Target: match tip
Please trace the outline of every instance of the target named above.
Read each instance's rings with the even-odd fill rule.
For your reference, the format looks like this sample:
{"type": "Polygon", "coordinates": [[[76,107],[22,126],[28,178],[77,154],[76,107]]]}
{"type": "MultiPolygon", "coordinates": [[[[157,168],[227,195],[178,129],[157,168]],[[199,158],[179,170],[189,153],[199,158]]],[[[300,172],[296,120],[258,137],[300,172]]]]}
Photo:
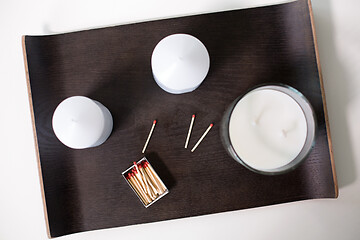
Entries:
{"type": "Polygon", "coordinates": [[[195,114],[194,115],[193,113],[192,118],[195,118],[195,114]]]}
{"type": "Polygon", "coordinates": [[[156,124],[157,120],[155,120],[154,119],[153,124],[156,124]]]}
{"type": "Polygon", "coordinates": [[[210,127],[213,127],[213,124],[210,124],[210,127]]]}
{"type": "Polygon", "coordinates": [[[135,162],[132,163],[135,165],[137,165],[137,163],[135,162]]]}

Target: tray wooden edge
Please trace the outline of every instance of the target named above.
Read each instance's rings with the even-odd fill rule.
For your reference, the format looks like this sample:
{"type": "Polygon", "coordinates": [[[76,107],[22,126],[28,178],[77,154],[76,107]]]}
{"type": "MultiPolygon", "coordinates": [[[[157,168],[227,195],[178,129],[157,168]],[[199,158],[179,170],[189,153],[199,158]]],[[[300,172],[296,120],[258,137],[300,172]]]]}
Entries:
{"type": "Polygon", "coordinates": [[[35,147],[36,157],[38,168],[38,172],[41,188],[41,194],[43,205],[44,214],[45,218],[47,234],[48,238],[52,238],[50,231],[50,229],[47,211],[46,202],[42,172],[40,158],[39,148],[36,129],[35,120],[34,110],[33,105],[31,89],[27,58],[26,47],[25,43],[26,37],[24,34],[22,37],[22,46],[23,54],[25,69],[26,76],[26,80],[28,95],[30,110],[32,124],[34,140],[35,147]]]}
{"type": "Polygon", "coordinates": [[[335,194],[334,197],[337,198],[339,194],[339,192],[337,178],[334,159],[332,142],[331,137],[329,122],[327,108],[325,93],[321,67],[319,54],[317,40],[315,27],[314,23],[314,19],[312,7],[311,0],[308,0],[307,3],[310,15],[310,19],[313,37],[315,52],[318,70],[320,82],[322,98],[324,111],[325,121],[327,132],[327,136],[329,145],[329,149],[331,165],[333,177],[335,194]]]}

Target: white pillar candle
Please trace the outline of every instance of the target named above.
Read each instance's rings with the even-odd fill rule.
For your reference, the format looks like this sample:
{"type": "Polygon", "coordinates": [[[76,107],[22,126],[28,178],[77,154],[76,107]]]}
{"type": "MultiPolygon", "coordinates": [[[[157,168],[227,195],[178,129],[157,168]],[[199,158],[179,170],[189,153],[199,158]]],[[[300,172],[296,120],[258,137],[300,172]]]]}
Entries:
{"type": "Polygon", "coordinates": [[[74,96],[66,99],[60,103],[53,114],[52,124],[56,137],[65,145],[74,149],[81,149],[99,146],[106,141],[106,139],[110,136],[113,126],[113,120],[111,114],[107,108],[97,101],[81,96],[74,96]]]}
{"type": "Polygon", "coordinates": [[[301,155],[302,158],[308,154],[302,151],[310,151],[314,139],[315,129],[315,121],[311,107],[307,101],[297,93],[285,87],[275,86],[274,88],[270,87],[261,87],[249,92],[236,103],[232,110],[228,124],[229,139],[233,149],[236,154],[246,166],[261,172],[275,172],[279,169],[284,172],[286,166],[292,167],[290,163],[301,155]],[[298,104],[302,100],[302,107],[298,104]],[[296,101],[292,96],[296,96],[296,101]]]}
{"type": "Polygon", "coordinates": [[[210,64],[210,60],[208,52],[206,48],[202,42],[193,36],[186,34],[173,34],[162,39],[156,46],[152,54],[151,63],[154,78],[157,84],[164,90],[170,93],[179,94],[193,91],[203,82],[209,70],[210,64]]]}

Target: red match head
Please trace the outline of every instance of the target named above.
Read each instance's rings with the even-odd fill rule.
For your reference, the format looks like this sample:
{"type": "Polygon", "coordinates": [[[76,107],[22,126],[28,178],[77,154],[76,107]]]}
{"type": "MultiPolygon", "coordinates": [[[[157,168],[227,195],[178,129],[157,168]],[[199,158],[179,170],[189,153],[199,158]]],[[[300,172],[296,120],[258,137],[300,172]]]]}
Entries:
{"type": "Polygon", "coordinates": [[[192,118],[195,118],[195,114],[194,115],[193,113],[192,118]]]}
{"type": "Polygon", "coordinates": [[[154,119],[153,124],[156,124],[157,120],[155,120],[154,119]]]}
{"type": "Polygon", "coordinates": [[[210,124],[210,127],[213,127],[213,124],[210,124]]]}

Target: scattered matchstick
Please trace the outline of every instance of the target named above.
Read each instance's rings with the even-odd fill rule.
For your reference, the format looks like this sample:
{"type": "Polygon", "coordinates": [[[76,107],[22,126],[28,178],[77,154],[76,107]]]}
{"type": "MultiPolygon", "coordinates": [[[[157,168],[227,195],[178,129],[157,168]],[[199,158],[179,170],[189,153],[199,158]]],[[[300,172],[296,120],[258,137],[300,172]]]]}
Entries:
{"type": "Polygon", "coordinates": [[[213,124],[210,124],[210,125],[198,141],[195,145],[191,150],[191,152],[194,152],[195,150],[201,142],[205,137],[210,130],[213,126],[213,124]]]}
{"type": "Polygon", "coordinates": [[[144,153],[148,144],[150,139],[155,127],[157,121],[155,120],[154,119],[153,124],[151,128],[150,132],[143,148],[142,153],[144,153]]]}
{"type": "Polygon", "coordinates": [[[195,114],[193,114],[191,120],[191,121],[188,132],[185,144],[185,148],[189,147],[188,146],[189,141],[193,125],[195,117],[195,114]]]}

